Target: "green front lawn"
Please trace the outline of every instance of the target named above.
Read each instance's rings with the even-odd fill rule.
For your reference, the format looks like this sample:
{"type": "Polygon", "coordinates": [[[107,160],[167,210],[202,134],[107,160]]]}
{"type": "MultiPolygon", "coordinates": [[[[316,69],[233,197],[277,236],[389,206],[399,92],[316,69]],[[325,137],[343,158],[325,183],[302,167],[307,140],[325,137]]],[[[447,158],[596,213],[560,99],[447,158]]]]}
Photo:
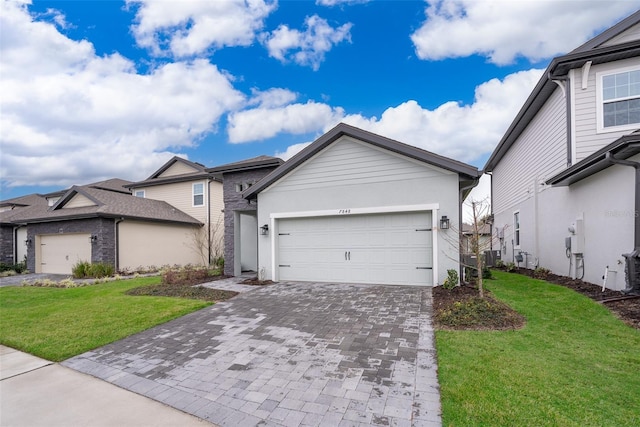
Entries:
{"type": "Polygon", "coordinates": [[[523,276],[498,271],[494,273],[497,280],[486,281],[487,288],[497,297],[526,317],[527,323],[523,329],[514,331],[437,331],[436,336],[444,426],[640,426],[640,332],[622,323],[604,307],[569,289],[523,276]]]}
{"type": "Polygon", "coordinates": [[[0,343],[52,361],[59,361],[98,347],[173,319],[211,304],[205,301],[177,298],[124,295],[127,290],[141,286],[160,283],[160,277],[146,277],[75,288],[13,287],[0,288],[0,343]]]}

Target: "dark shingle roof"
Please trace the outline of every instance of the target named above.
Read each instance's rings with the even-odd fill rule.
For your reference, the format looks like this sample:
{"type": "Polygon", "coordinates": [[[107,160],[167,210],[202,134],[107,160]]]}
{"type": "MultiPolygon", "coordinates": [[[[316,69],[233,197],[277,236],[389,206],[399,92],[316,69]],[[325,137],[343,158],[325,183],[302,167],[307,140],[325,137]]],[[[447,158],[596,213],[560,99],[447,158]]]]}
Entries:
{"type": "Polygon", "coordinates": [[[201,225],[201,222],[163,201],[135,197],[127,193],[96,188],[89,186],[74,186],[66,192],[64,196],[53,207],[49,207],[45,198],[39,195],[23,196],[28,200],[34,203],[10,211],[0,212],[0,223],[32,223],[98,217],[137,219],[141,220],[201,225]],[[77,194],[81,194],[96,203],[97,205],[73,208],[64,208],[62,207],[77,194]]]}
{"type": "Polygon", "coordinates": [[[269,167],[276,167],[285,162],[282,159],[275,157],[264,155],[235,162],[222,165],[206,169],[210,173],[221,174],[231,172],[236,172],[269,167]]]}

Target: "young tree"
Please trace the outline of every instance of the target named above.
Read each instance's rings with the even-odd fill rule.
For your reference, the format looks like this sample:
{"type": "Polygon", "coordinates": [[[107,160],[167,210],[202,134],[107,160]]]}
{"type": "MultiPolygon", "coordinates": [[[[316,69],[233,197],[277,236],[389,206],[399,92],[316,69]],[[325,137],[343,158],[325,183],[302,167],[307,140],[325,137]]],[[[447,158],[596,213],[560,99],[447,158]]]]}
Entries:
{"type": "Polygon", "coordinates": [[[470,249],[476,260],[477,282],[480,297],[484,299],[483,274],[485,263],[484,256],[484,251],[488,250],[487,245],[481,241],[482,233],[482,229],[488,224],[491,218],[490,213],[490,206],[487,200],[472,200],[470,202],[472,217],[472,227],[470,239],[470,249]]]}

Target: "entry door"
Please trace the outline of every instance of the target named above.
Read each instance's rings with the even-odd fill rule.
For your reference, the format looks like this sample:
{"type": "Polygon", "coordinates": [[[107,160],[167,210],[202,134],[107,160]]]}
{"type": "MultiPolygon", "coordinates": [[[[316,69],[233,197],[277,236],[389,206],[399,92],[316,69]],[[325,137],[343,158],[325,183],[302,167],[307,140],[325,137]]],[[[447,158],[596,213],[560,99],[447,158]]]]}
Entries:
{"type": "Polygon", "coordinates": [[[80,261],[91,261],[91,249],[90,234],[61,234],[57,235],[44,235],[40,236],[40,260],[42,273],[57,274],[71,274],[73,265],[80,261]]]}
{"type": "Polygon", "coordinates": [[[283,219],[278,222],[278,261],[279,280],[416,285],[432,285],[433,252],[432,245],[431,214],[427,211],[402,213],[283,219]]]}

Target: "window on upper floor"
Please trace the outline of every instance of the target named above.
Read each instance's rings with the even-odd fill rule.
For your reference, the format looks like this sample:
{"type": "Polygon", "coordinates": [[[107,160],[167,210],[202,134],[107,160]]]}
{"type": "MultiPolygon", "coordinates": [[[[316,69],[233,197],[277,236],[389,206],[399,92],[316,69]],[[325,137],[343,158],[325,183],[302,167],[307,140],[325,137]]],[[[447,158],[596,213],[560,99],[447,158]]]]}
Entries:
{"type": "Polygon", "coordinates": [[[635,129],[640,122],[640,69],[631,69],[620,72],[614,73],[599,73],[598,83],[601,85],[598,89],[599,100],[598,105],[598,129],[601,131],[612,131],[630,129],[635,129]]]}
{"type": "Polygon", "coordinates": [[[145,190],[137,190],[134,192],[134,196],[137,197],[141,198],[145,198],[145,190]]]}
{"type": "Polygon", "coordinates": [[[235,183],[235,191],[239,193],[243,191],[244,191],[244,184],[242,183],[235,183]]]}
{"type": "Polygon", "coordinates": [[[513,243],[515,248],[519,248],[520,246],[520,225],[519,212],[515,212],[514,215],[513,223],[514,229],[514,243],[513,243]]]}
{"type": "Polygon", "coordinates": [[[202,183],[194,183],[193,186],[193,206],[203,206],[204,204],[204,184],[202,183]]]}

